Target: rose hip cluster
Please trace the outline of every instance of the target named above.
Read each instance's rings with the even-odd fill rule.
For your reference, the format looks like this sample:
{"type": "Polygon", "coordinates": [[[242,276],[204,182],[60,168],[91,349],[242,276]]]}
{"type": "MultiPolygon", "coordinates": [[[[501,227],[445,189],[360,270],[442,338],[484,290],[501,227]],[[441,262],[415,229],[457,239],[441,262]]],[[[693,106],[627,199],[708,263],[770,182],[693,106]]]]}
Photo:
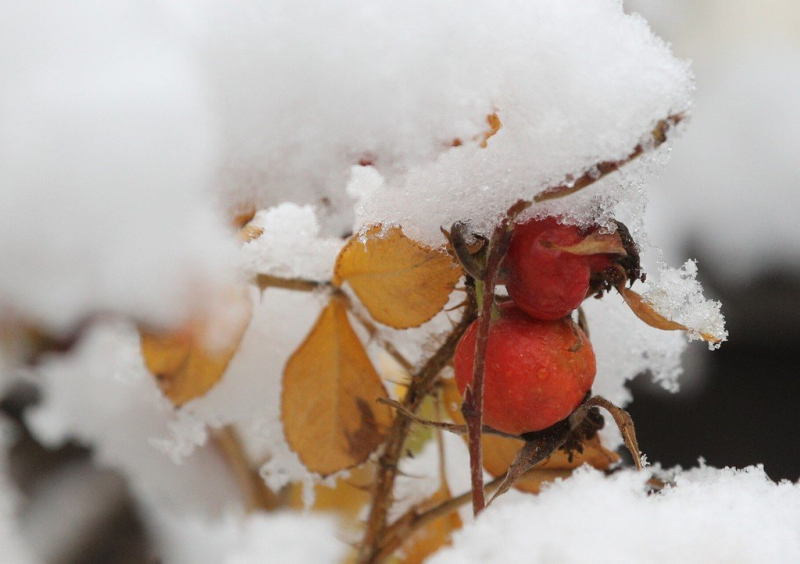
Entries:
{"type": "MultiPolygon", "coordinates": [[[[570,252],[598,230],[560,224],[555,217],[522,222],[514,231],[503,266],[503,280],[511,300],[499,306],[499,314],[490,327],[487,346],[484,382],[484,423],[497,430],[517,435],[545,429],[568,417],[581,403],[592,386],[596,371],[595,356],[587,336],[570,316],[588,295],[593,278],[613,264],[613,256],[604,252],[570,252]]],[[[478,326],[477,321],[468,328],[455,352],[455,379],[462,396],[472,381],[478,326]]]]}

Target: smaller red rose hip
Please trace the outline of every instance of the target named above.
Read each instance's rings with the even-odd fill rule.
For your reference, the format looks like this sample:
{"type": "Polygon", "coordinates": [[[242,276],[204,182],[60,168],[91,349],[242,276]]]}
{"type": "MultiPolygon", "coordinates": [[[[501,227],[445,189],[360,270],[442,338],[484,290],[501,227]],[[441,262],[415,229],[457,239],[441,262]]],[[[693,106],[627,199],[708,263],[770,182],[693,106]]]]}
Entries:
{"type": "Polygon", "coordinates": [[[529,315],[538,319],[551,320],[563,318],[579,306],[586,296],[589,288],[591,274],[605,268],[610,262],[608,255],[577,255],[560,250],[579,244],[587,234],[576,226],[559,224],[556,217],[543,218],[516,225],[504,263],[507,291],[514,302],[529,315]]]}
{"type": "MultiPolygon", "coordinates": [[[[539,320],[530,317],[512,303],[500,305],[500,317],[491,324],[488,338],[484,382],[484,423],[495,429],[515,435],[545,429],[566,418],[578,407],[593,384],[596,370],[595,358],[589,339],[571,319],[539,320]]],[[[468,328],[457,347],[455,357],[455,377],[457,386],[463,397],[467,385],[472,383],[478,321],[468,328]]]]}

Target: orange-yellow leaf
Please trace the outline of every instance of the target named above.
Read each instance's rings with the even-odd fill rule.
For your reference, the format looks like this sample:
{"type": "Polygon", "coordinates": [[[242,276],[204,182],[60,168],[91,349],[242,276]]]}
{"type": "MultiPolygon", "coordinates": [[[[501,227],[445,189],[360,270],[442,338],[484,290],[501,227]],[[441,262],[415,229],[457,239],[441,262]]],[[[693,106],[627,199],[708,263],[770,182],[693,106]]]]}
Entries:
{"type": "Polygon", "coordinates": [[[362,463],[382,442],[392,418],[390,409],[376,400],[387,397],[386,391],[361,342],[350,325],[344,305],[335,298],[323,311],[307,338],[287,362],[284,372],[281,415],[288,443],[308,469],[324,476],[362,463]]]}
{"type": "MultiPolygon", "coordinates": [[[[637,293],[621,285],[617,288],[629,307],[638,318],[647,324],[655,328],[663,330],[676,330],[687,331],[690,329],[684,325],[669,319],[660,314],[637,293]]],[[[705,333],[700,333],[700,336],[706,341],[712,343],[719,343],[720,339],[712,335],[705,333]]]]}
{"type": "Polygon", "coordinates": [[[426,247],[406,237],[400,228],[393,227],[384,232],[380,226],[373,226],[363,236],[365,243],[357,235],[343,248],[336,262],[334,284],[341,285],[346,280],[375,320],[398,329],[418,326],[432,318],[443,308],[462,273],[449,255],[444,252],[426,247]]]}
{"type": "Polygon", "coordinates": [[[179,330],[169,333],[159,333],[140,328],[142,354],[146,367],[155,377],[161,390],[177,407],[190,400],[205,394],[220,380],[236,351],[249,324],[252,312],[252,305],[247,288],[236,288],[219,297],[214,309],[217,314],[195,319],[179,330]]]}
{"type": "MultiPolygon", "coordinates": [[[[568,455],[561,451],[557,451],[548,459],[537,465],[526,473],[513,486],[522,491],[538,494],[542,484],[570,476],[574,469],[584,464],[588,464],[603,471],[619,460],[619,455],[604,448],[596,437],[584,443],[582,454],[574,453],[571,463],[568,455]]],[[[495,477],[502,475],[508,470],[518,451],[524,445],[523,441],[492,435],[482,435],[483,463],[484,469],[495,477]]],[[[443,390],[444,403],[452,420],[459,424],[465,424],[460,410],[461,398],[453,380],[445,380],[443,390]]]]}
{"type": "MultiPolygon", "coordinates": [[[[362,518],[362,512],[371,499],[370,491],[375,477],[375,464],[368,463],[349,472],[347,477],[338,478],[333,486],[320,483],[314,485],[314,503],[311,510],[337,514],[347,528],[356,531],[363,525],[362,518]]],[[[300,483],[294,483],[287,489],[288,507],[301,511],[305,507],[303,489],[310,486],[300,483]]]]}
{"type": "Polygon", "coordinates": [[[543,245],[571,254],[578,255],[612,254],[623,255],[627,254],[619,233],[605,234],[595,230],[577,244],[565,247],[558,246],[548,242],[542,242],[543,245]]]}

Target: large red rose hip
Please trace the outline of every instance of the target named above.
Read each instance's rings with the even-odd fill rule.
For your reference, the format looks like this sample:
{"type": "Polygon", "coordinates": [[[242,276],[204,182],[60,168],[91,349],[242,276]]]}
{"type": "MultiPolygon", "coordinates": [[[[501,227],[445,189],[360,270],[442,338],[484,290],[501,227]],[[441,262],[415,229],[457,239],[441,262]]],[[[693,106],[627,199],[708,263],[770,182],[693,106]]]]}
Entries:
{"type": "Polygon", "coordinates": [[[584,256],[571,254],[558,249],[573,246],[581,242],[585,236],[578,227],[559,224],[556,218],[549,217],[523,223],[515,227],[504,264],[507,291],[515,303],[528,314],[538,319],[553,320],[563,318],[579,306],[586,296],[592,270],[601,269],[603,265],[597,264],[597,260],[608,261],[606,256],[584,256]]]}
{"type": "MultiPolygon", "coordinates": [[[[511,303],[500,305],[500,317],[491,325],[487,347],[484,386],[484,423],[498,430],[517,435],[527,432],[542,430],[568,417],[580,404],[593,383],[596,371],[595,358],[591,345],[583,331],[569,319],[550,321],[533,319],[511,303]]],[[[463,397],[467,385],[472,382],[477,330],[477,320],[468,329],[457,346],[455,357],[455,376],[457,386],[463,397]]]]}

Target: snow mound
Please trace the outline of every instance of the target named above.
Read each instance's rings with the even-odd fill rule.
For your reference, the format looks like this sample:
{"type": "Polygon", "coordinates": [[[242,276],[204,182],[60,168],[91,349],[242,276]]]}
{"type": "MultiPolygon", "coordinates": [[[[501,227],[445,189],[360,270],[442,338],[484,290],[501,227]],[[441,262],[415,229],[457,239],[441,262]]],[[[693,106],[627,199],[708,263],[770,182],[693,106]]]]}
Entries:
{"type": "Polygon", "coordinates": [[[535,563],[557,562],[567,564],[591,561],[601,563],[635,562],[641,564],[730,562],[743,563],[789,563],[800,561],[800,485],[783,482],[779,484],[770,481],[759,466],[739,470],[702,467],[677,474],[674,487],[668,487],[659,493],[648,495],[646,483],[650,473],[628,470],[606,477],[597,471],[584,469],[575,473],[571,479],[547,487],[539,496],[500,500],[473,523],[455,534],[453,547],[443,550],[427,561],[431,564],[465,564],[474,562],[535,563]]]}

